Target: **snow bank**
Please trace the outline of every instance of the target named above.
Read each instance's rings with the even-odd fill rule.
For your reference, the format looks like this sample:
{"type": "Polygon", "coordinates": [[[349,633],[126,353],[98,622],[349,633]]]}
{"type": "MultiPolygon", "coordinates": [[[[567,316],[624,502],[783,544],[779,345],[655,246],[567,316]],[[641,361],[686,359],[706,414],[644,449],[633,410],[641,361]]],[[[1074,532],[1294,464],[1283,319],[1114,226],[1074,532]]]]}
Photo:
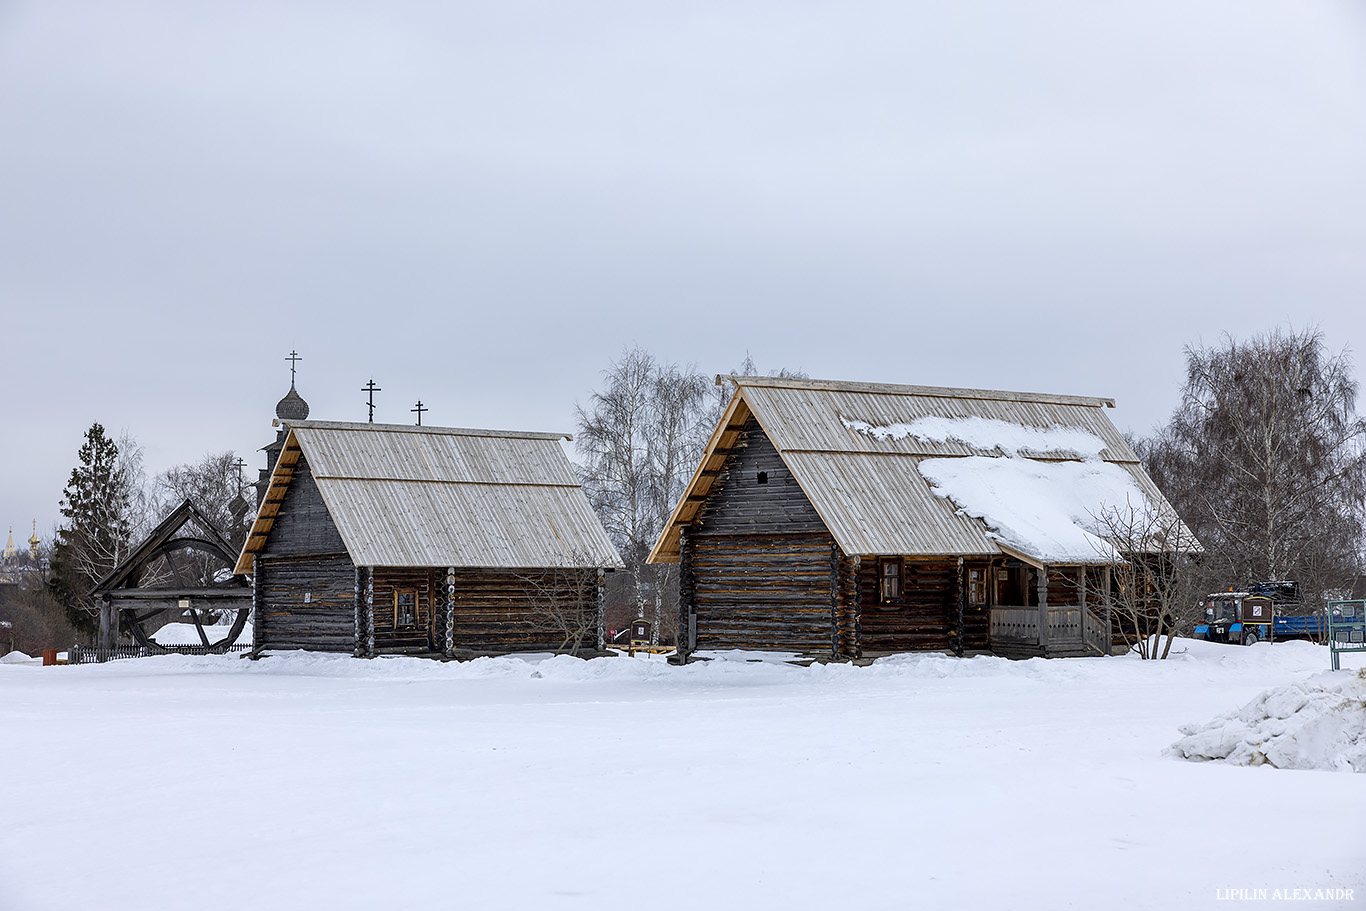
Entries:
{"type": "MultiPolygon", "coordinates": [[[[151,638],[161,646],[201,646],[202,642],[193,623],[176,622],[165,625],[153,633],[151,638]]],[[[231,623],[204,626],[205,633],[211,643],[217,643],[226,637],[231,628],[231,623]]],[[[252,625],[247,623],[237,641],[241,643],[252,643],[252,625]]]]}
{"type": "Polygon", "coordinates": [[[970,457],[925,459],[918,468],[938,496],[950,499],[964,514],[982,520],[1001,542],[1050,563],[1085,562],[1107,562],[1119,558],[1115,550],[1102,536],[1097,517],[1135,514],[1134,524],[1140,528],[1151,506],[1129,473],[1118,465],[1097,461],[1044,462],[1029,458],[970,457]]]}
{"type": "Polygon", "coordinates": [[[1167,749],[1166,754],[1197,761],[1219,760],[1238,765],[1267,765],[1283,769],[1314,769],[1366,772],[1366,668],[1346,678],[1342,673],[1323,673],[1305,682],[1267,690],[1240,709],[1220,716],[1205,724],[1183,726],[1180,730],[1185,736],[1167,749]]]}
{"type": "Polygon", "coordinates": [[[1022,451],[1070,454],[1082,459],[1097,460],[1105,447],[1104,441],[1087,431],[1055,425],[1049,428],[1042,428],[975,416],[964,418],[922,417],[908,424],[873,425],[863,421],[842,420],[846,428],[881,440],[900,440],[909,437],[940,443],[952,441],[983,451],[999,451],[1009,455],[1017,455],[1022,451]]]}
{"type": "Polygon", "coordinates": [[[32,657],[18,650],[13,650],[0,657],[0,664],[15,664],[28,663],[34,660],[32,657]]]}

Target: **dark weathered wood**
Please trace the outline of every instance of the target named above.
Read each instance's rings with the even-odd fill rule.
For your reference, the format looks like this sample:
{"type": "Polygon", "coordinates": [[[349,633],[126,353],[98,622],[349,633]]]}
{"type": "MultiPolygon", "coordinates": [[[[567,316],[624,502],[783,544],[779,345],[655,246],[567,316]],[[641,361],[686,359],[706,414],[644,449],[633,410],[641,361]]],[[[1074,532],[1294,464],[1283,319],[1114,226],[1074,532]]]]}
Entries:
{"type": "Polygon", "coordinates": [[[959,557],[957,563],[955,602],[956,608],[955,614],[954,649],[956,656],[963,657],[965,650],[965,618],[967,595],[964,578],[964,559],[959,557]]]}
{"type": "Polygon", "coordinates": [[[445,619],[443,632],[444,655],[451,658],[454,654],[454,616],[455,594],[455,567],[445,567],[445,619]]]}
{"type": "Polygon", "coordinates": [[[306,460],[300,455],[293,477],[284,495],[264,550],[268,554],[328,554],[344,552],[345,547],[339,532],[328,511],[306,460]]]}
{"type": "MultiPolygon", "coordinates": [[[[587,614],[583,636],[571,648],[592,649],[595,645],[596,586],[591,583],[580,588],[568,570],[524,571],[485,571],[457,569],[454,574],[454,604],[452,628],[454,648],[483,652],[548,651],[558,650],[564,635],[538,606],[547,600],[549,588],[554,587],[567,610],[581,589],[589,594],[577,608],[587,614]]],[[[578,571],[596,580],[596,569],[578,571]]]]}
{"type": "Polygon", "coordinates": [[[344,552],[324,557],[313,555],[302,557],[268,555],[263,562],[258,554],[257,568],[258,608],[257,643],[259,647],[275,650],[288,649],[352,652],[355,646],[354,617],[355,591],[355,569],[344,552]]]}

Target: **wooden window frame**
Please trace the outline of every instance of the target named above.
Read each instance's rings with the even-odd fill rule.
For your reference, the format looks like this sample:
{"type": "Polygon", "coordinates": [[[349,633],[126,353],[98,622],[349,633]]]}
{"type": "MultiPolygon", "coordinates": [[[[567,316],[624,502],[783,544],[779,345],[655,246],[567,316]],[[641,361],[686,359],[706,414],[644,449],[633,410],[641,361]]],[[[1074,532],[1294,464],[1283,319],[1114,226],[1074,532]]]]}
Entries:
{"type": "Polygon", "coordinates": [[[902,559],[898,557],[889,559],[879,559],[877,563],[878,585],[878,604],[899,604],[903,602],[905,573],[902,559]],[[893,580],[895,589],[894,593],[889,596],[887,583],[889,579],[893,580]],[[889,573],[889,568],[895,572],[889,573]]]}
{"type": "Polygon", "coordinates": [[[405,629],[416,629],[421,627],[420,592],[416,589],[404,589],[394,588],[393,593],[393,626],[394,630],[405,629]],[[413,599],[412,606],[411,623],[400,624],[400,599],[402,595],[411,595],[413,599]]]}
{"type": "Polygon", "coordinates": [[[991,568],[981,568],[967,567],[967,604],[972,607],[980,607],[988,605],[988,577],[993,574],[991,568]],[[977,578],[973,579],[976,573],[977,578]]]}

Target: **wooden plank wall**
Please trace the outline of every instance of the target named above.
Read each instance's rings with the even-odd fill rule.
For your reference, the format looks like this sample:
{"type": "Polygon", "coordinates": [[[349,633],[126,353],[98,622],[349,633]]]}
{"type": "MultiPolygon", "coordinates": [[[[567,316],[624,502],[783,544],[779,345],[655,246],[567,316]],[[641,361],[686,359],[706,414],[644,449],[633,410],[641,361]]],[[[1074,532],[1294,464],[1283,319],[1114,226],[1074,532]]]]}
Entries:
{"type": "MultiPolygon", "coordinates": [[[[877,557],[865,557],[861,562],[858,578],[861,604],[861,637],[863,653],[954,649],[957,637],[957,604],[960,594],[957,558],[920,559],[902,558],[902,580],[903,596],[898,603],[880,604],[879,563],[877,557]]],[[[986,650],[989,646],[989,611],[984,607],[969,606],[964,611],[963,648],[968,651],[986,650]]],[[[988,569],[987,561],[969,561],[963,568],[988,569]]]]}
{"type": "Polygon", "coordinates": [[[256,646],[268,649],[306,649],[320,651],[352,653],[354,648],[355,569],[346,554],[293,556],[274,556],[257,554],[255,578],[259,601],[256,646]]]}
{"type": "Polygon", "coordinates": [[[700,535],[690,540],[693,581],[692,602],[697,615],[697,648],[739,648],[831,652],[830,540],[822,535],[715,536],[700,535]]]}
{"type": "Polygon", "coordinates": [[[355,568],[347,555],[339,532],[331,518],[305,459],[300,458],[262,552],[256,555],[255,582],[258,605],[257,645],[269,649],[305,649],[353,653],[355,646],[355,568]]]}
{"type": "Polygon", "coordinates": [[[345,547],[340,534],[330,515],[306,460],[301,454],[269,535],[263,552],[270,554],[316,554],[345,552],[345,547]]]}
{"type": "Polygon", "coordinates": [[[832,645],[831,563],[834,540],[755,419],[751,417],[738,435],[689,532],[689,592],[683,597],[694,609],[697,620],[697,648],[749,648],[831,653],[832,645]]]}
{"type": "Polygon", "coordinates": [[[455,597],[452,634],[454,648],[485,652],[547,651],[560,647],[564,636],[550,619],[537,615],[536,604],[545,602],[550,595],[546,587],[554,587],[554,597],[568,610],[581,593],[579,609],[587,614],[586,631],[578,647],[592,649],[596,645],[597,573],[594,569],[582,570],[583,581],[575,584],[566,570],[482,571],[457,569],[454,577],[455,597]]]}
{"type": "Polygon", "coordinates": [[[444,578],[438,594],[436,570],[431,568],[389,568],[377,567],[374,571],[374,590],[375,648],[378,653],[421,653],[435,651],[437,641],[444,641],[443,619],[444,578]],[[396,627],[394,621],[394,595],[395,591],[416,592],[418,601],[417,609],[419,623],[413,627],[396,627]]]}

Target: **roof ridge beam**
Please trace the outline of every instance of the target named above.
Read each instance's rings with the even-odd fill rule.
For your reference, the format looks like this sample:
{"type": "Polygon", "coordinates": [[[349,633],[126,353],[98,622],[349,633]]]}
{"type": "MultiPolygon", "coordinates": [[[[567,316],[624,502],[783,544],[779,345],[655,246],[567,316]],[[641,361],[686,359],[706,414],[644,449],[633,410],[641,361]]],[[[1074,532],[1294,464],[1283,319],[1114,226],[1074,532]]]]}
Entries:
{"type": "Polygon", "coordinates": [[[286,421],[288,428],[308,430],[312,429],[350,431],[376,431],[414,433],[420,434],[465,436],[563,441],[573,442],[573,434],[443,427],[386,424],[361,422],[309,421],[286,421]]]}
{"type": "Polygon", "coordinates": [[[1116,407],[1115,399],[1110,398],[944,387],[870,383],[777,377],[747,376],[721,374],[716,376],[716,386],[729,382],[738,387],[747,386],[815,390],[944,398],[951,398],[1112,408],[1116,407]]]}

